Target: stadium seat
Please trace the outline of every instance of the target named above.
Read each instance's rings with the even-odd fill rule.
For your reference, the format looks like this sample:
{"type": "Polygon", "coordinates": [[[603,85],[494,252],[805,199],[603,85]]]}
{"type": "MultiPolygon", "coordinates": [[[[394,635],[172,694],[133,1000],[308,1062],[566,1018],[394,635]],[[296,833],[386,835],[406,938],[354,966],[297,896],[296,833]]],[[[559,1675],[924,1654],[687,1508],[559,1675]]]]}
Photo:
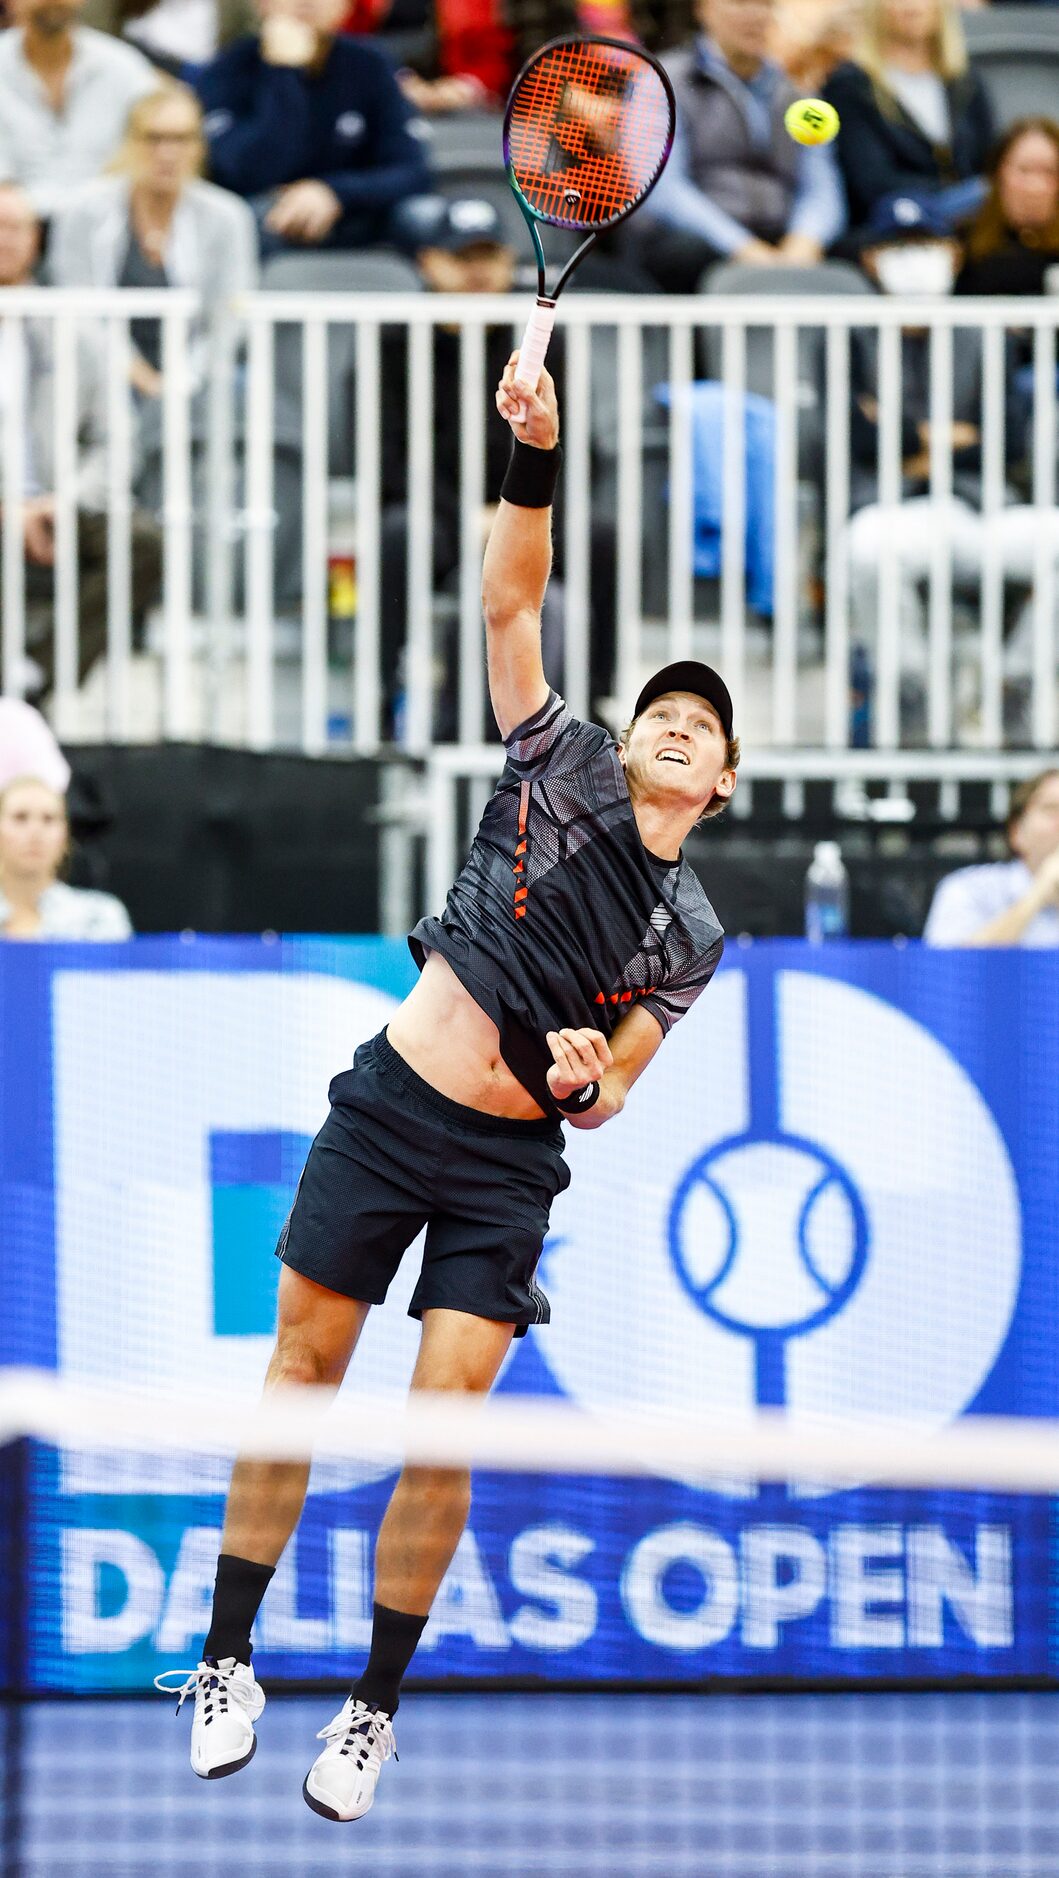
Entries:
{"type": "MultiPolygon", "coordinates": [[[[699,283],[699,292],[706,295],[747,296],[787,299],[802,296],[871,294],[875,291],[862,271],[848,262],[824,262],[814,267],[754,267],[732,261],[706,271],[699,283]]],[[[748,330],[746,348],[746,389],[768,398],[774,395],[772,332],[765,328],[748,330]]],[[[721,378],[722,333],[715,323],[705,329],[705,375],[710,378],[721,378]]],[[[814,330],[803,328],[799,335],[799,380],[804,384],[815,360],[814,330]]]]}
{"type": "Polygon", "coordinates": [[[972,64],[984,80],[1000,129],[1026,115],[1042,115],[1054,118],[1059,114],[1059,22],[1053,6],[1004,6],[962,12],[961,19],[972,64]]]}
{"type": "Polygon", "coordinates": [[[336,292],[419,292],[421,284],[415,265],[402,255],[385,248],[351,251],[314,251],[284,253],[270,257],[263,264],[261,282],[263,290],[305,293],[336,292]]]}
{"type": "Polygon", "coordinates": [[[502,150],[502,119],[498,112],[467,112],[435,117],[429,120],[431,133],[428,146],[435,177],[443,177],[452,171],[463,171],[470,167],[480,168],[484,171],[503,174],[504,168],[502,150]]]}
{"type": "MultiPolygon", "coordinates": [[[[378,292],[419,294],[423,287],[413,262],[390,250],[367,250],[354,252],[283,254],[269,258],[262,270],[262,288],[272,291],[307,294],[338,292],[352,295],[378,292]]],[[[332,323],[328,335],[328,450],[331,473],[348,474],[353,418],[356,333],[352,324],[332,323]]],[[[296,441],[300,441],[302,420],[302,333],[298,324],[279,322],[274,329],[274,354],[276,417],[296,441]]],[[[350,318],[355,317],[355,306],[351,301],[350,318]]]]}

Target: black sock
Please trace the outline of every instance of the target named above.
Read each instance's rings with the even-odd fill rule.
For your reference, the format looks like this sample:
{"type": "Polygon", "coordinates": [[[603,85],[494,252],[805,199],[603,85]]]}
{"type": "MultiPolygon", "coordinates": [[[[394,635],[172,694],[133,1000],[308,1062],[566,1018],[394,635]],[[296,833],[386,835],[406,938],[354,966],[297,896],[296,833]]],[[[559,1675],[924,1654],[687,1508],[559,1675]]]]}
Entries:
{"type": "Polygon", "coordinates": [[[367,1704],[377,1706],[393,1717],[398,1708],[400,1684],[414,1654],[427,1621],[426,1617],[392,1610],[376,1602],[373,1606],[373,1628],[370,1655],[364,1671],[353,1687],[352,1696],[367,1704]]]}
{"type": "Polygon", "coordinates": [[[227,1657],[234,1657],[238,1662],[249,1664],[252,1656],[250,1632],[265,1592],[274,1574],[274,1567],[222,1552],[218,1560],[210,1630],[203,1647],[203,1657],[218,1662],[227,1657]]]}

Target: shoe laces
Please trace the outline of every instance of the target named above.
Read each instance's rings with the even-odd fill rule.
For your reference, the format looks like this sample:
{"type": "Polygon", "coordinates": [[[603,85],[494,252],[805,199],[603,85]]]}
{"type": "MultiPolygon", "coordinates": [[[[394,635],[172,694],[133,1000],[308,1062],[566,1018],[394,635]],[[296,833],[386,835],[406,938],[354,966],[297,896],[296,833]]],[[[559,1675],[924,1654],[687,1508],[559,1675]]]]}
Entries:
{"type": "Polygon", "coordinates": [[[178,1714],[186,1699],[202,1691],[206,1720],[211,1718],[215,1707],[220,1715],[228,1712],[229,1700],[248,1710],[252,1696],[253,1680],[245,1678],[235,1679],[235,1671],[203,1662],[191,1670],[171,1670],[154,1677],[154,1686],[163,1693],[177,1696],[176,1710],[178,1714]],[[174,1677],[182,1678],[181,1683],[175,1684],[169,1680],[174,1677]]]}
{"type": "Polygon", "coordinates": [[[345,1706],[316,1736],[333,1746],[340,1743],[339,1754],[352,1756],[359,1771],[373,1761],[379,1768],[391,1755],[398,1760],[391,1718],[383,1711],[355,1701],[351,1709],[345,1706]]]}

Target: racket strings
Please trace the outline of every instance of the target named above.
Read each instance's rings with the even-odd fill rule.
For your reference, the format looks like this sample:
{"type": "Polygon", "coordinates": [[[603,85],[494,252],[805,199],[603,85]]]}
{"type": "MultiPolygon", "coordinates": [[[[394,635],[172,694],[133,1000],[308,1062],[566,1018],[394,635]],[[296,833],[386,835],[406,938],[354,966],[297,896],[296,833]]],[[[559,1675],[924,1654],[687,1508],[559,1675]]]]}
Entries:
{"type": "Polygon", "coordinates": [[[573,41],[547,51],[523,74],[511,103],[508,132],[508,160],[517,185],[533,210],[543,218],[570,226],[597,227],[626,213],[648,191],[665,160],[671,132],[671,105],[658,71],[637,52],[573,41]]]}

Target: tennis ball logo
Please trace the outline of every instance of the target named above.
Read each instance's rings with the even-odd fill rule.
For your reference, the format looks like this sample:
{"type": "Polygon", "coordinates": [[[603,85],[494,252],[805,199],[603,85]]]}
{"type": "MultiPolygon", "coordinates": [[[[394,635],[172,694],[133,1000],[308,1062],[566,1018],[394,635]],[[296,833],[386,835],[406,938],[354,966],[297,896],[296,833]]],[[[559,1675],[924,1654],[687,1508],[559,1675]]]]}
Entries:
{"type": "Polygon", "coordinates": [[[815,1329],[842,1308],[863,1277],[870,1235],[863,1205],[845,1170],[815,1145],[790,1136],[762,1141],[743,1136],[721,1142],[694,1162],[678,1185],[671,1207],[669,1237],[675,1270],[697,1306],[730,1332],[751,1337],[769,1333],[790,1337],[815,1329]]]}
{"type": "Polygon", "coordinates": [[[821,99],[800,99],[791,103],[785,113],[784,120],[785,128],[794,141],[803,146],[816,146],[830,143],[837,134],[840,124],[838,114],[830,104],[821,99]]]}

